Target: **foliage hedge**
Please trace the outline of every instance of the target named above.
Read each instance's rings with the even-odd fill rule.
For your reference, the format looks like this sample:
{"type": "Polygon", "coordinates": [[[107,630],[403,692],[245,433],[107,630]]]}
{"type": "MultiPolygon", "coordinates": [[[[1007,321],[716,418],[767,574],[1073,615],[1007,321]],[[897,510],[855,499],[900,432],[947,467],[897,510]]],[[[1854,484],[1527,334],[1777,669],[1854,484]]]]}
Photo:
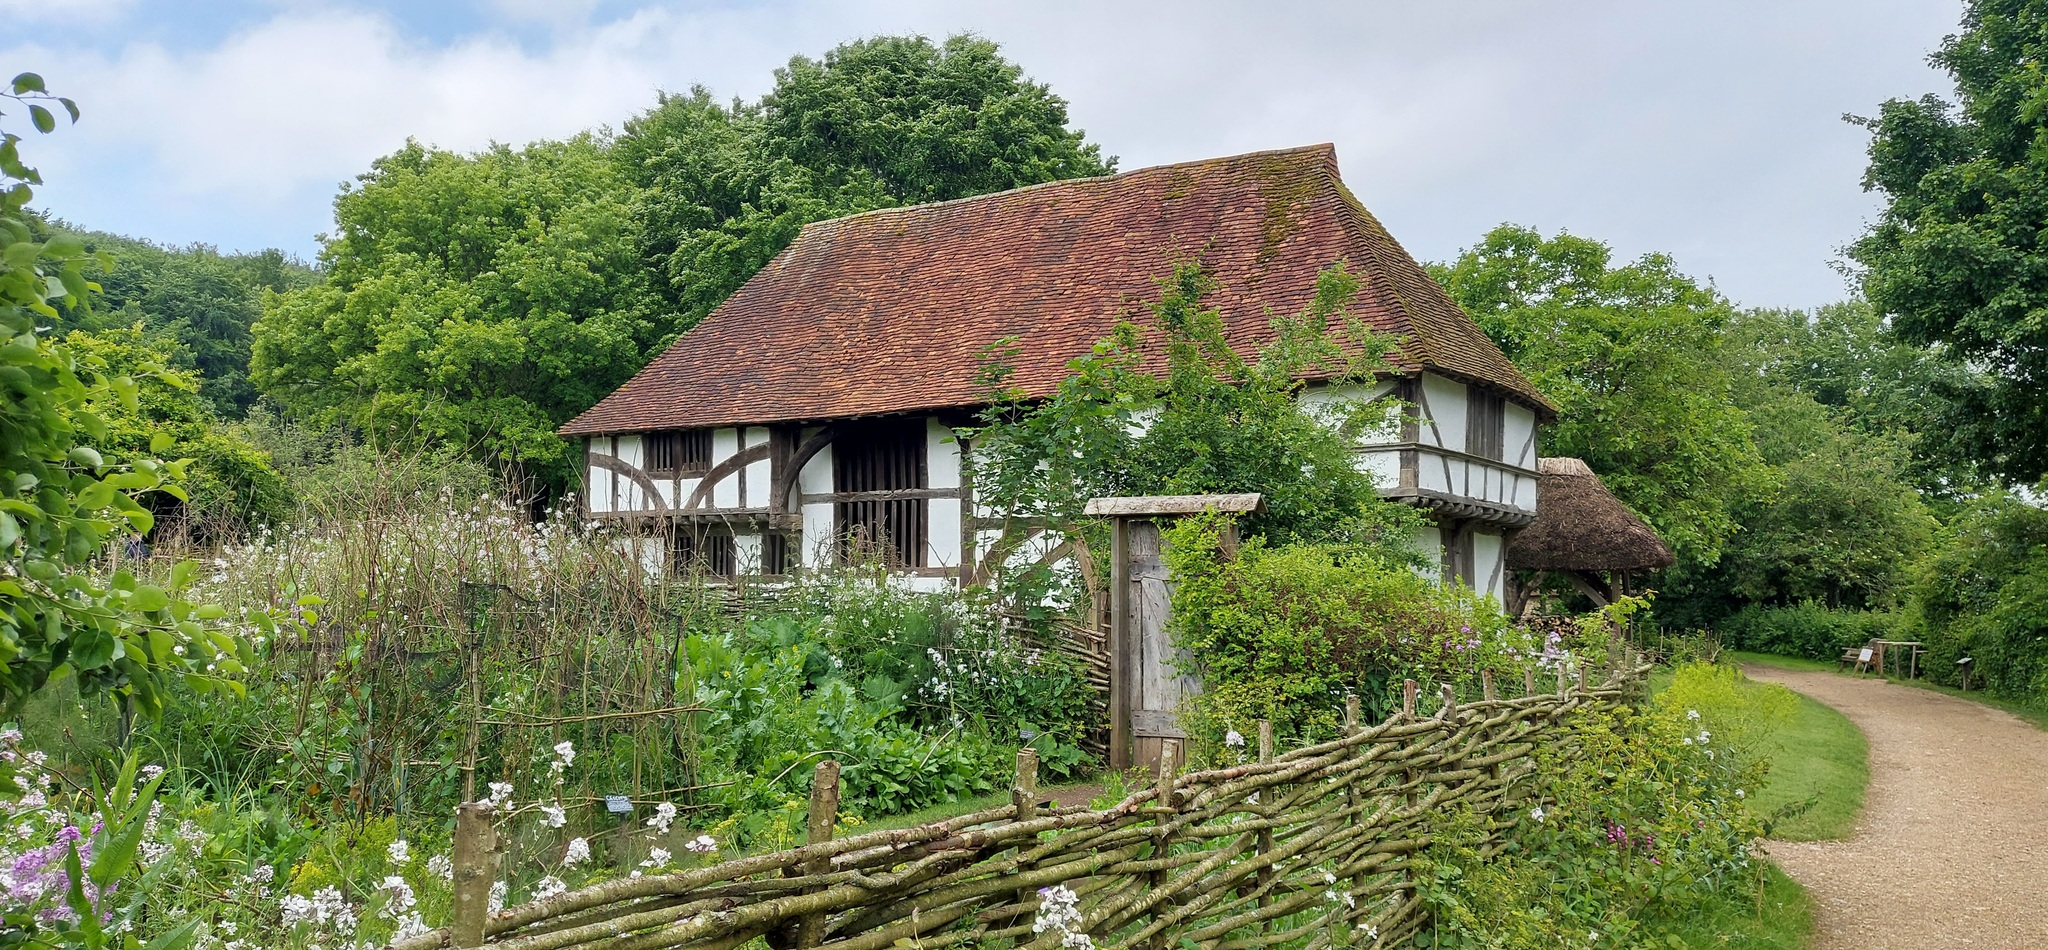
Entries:
{"type": "Polygon", "coordinates": [[[1984,497],[1949,520],[1933,552],[1921,565],[1912,600],[1916,632],[1929,646],[1928,671],[1937,681],[1959,686],[1958,658],[1973,657],[1973,684],[2009,699],[2048,708],[2048,510],[2011,495],[1984,497]]]}
{"type": "Polygon", "coordinates": [[[1902,614],[1892,611],[1839,610],[1811,601],[1791,606],[1766,607],[1753,605],[1736,612],[1716,628],[1724,645],[1734,649],[1827,661],[1835,660],[1848,648],[1859,646],[1874,638],[1894,639],[1906,631],[1902,614]]]}

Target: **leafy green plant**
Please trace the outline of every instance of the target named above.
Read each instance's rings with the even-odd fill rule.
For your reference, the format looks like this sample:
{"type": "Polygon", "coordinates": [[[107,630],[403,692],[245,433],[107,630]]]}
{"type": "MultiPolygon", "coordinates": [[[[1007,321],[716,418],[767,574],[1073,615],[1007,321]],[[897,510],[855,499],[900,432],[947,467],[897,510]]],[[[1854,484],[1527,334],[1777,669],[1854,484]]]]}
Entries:
{"type": "MultiPolygon", "coordinates": [[[[0,383],[9,397],[0,403],[0,646],[0,708],[13,712],[54,677],[74,675],[84,691],[121,693],[147,714],[161,710],[164,679],[176,675],[197,690],[229,684],[251,658],[242,641],[206,623],[224,616],[218,608],[198,606],[180,596],[197,566],[184,563],[159,583],[146,583],[127,570],[107,571],[96,564],[111,542],[148,531],[154,518],[135,496],[154,491],[181,497],[185,464],[138,457],[113,465],[94,445],[107,437],[110,410],[136,408],[138,385],[132,377],[101,375],[68,347],[39,332],[38,320],[56,318],[58,305],[87,309],[98,286],[85,275],[88,266],[106,266],[76,235],[58,234],[39,241],[26,205],[41,177],[20,161],[17,134],[0,132],[0,336],[0,383]]],[[[24,72],[0,95],[26,105],[37,131],[50,132],[56,124],[45,102],[59,103],[76,118],[71,100],[50,97],[38,75],[24,72]]],[[[152,452],[169,448],[168,436],[151,439],[152,452]]]]}

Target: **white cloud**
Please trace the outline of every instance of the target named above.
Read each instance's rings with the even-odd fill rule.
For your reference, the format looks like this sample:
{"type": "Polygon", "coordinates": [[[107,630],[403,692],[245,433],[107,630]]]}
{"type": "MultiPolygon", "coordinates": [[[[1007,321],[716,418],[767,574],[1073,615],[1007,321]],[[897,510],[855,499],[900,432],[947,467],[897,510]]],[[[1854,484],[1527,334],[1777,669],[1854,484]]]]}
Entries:
{"type": "Polygon", "coordinates": [[[48,23],[59,22],[105,24],[122,17],[132,5],[133,0],[0,0],[0,19],[9,19],[19,22],[48,23]]]}
{"type": "Polygon", "coordinates": [[[449,44],[424,43],[378,13],[292,5],[199,49],[140,42],[102,52],[26,47],[0,52],[0,60],[41,69],[53,88],[80,101],[86,120],[30,149],[51,181],[47,205],[78,222],[172,240],[309,249],[306,236],[328,227],[332,189],[411,137],[455,150],[553,137],[620,121],[650,104],[654,90],[705,83],[722,95],[757,96],[786,59],[865,34],[972,30],[1002,42],[1011,57],[1072,102],[1074,120],[1129,167],[1334,140],[1353,188],[1420,257],[1444,258],[1504,219],[1612,240],[1625,255],[1664,249],[1750,303],[1816,304],[1840,292],[1826,261],[1874,206],[1857,188],[1863,137],[1837,116],[1942,86],[1921,57],[1957,19],[1955,0],[1842,0],[1791,7],[1755,0],[1682,8],[1604,0],[1538,5],[1517,2],[1264,4],[1247,2],[962,4],[932,0],[776,0],[760,5],[655,6],[593,25],[589,1],[491,0],[500,16],[540,25],[541,37],[478,30],[449,44]]]}

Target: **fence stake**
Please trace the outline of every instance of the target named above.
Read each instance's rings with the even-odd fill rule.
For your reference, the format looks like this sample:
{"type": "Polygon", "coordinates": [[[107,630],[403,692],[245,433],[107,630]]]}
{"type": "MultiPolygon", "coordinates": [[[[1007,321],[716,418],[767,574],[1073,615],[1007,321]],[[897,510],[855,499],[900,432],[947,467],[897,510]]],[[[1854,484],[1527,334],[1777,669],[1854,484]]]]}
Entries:
{"type": "Polygon", "coordinates": [[[1414,717],[1418,686],[1415,680],[1404,680],[1403,715],[1410,718],[1414,717]]]}
{"type": "Polygon", "coordinates": [[[1013,804],[1016,808],[1016,818],[1020,821],[1027,821],[1036,816],[1036,800],[1038,785],[1039,758],[1035,750],[1024,748],[1018,751],[1015,770],[1015,783],[1012,790],[1013,804]]]}
{"type": "MultiPolygon", "coordinates": [[[[1162,809],[1177,810],[1175,789],[1176,773],[1171,763],[1177,740],[1163,739],[1156,773],[1157,803],[1162,809]]],[[[1168,857],[1172,846],[1171,821],[1175,817],[1162,813],[1155,823],[1156,842],[1152,855],[1155,859],[1168,857]]],[[[1170,873],[1163,868],[1150,872],[1150,889],[1157,890],[1166,887],[1170,873]]],[[[1151,950],[1166,950],[1170,945],[1166,930],[1162,928],[1147,942],[1151,950]]]]}
{"type": "MultiPolygon", "coordinates": [[[[1272,721],[1262,718],[1258,724],[1258,761],[1264,764],[1274,759],[1274,731],[1272,721]]],[[[1258,832],[1256,853],[1263,856],[1273,848],[1273,834],[1269,827],[1258,832]]],[[[1274,869],[1269,864],[1256,872],[1255,880],[1262,891],[1270,885],[1275,875],[1274,869]]],[[[1256,902],[1259,908],[1270,906],[1272,896],[1268,893],[1261,893],[1256,902]]],[[[1264,921],[1261,926],[1261,932],[1269,932],[1271,921],[1264,921]]],[[[1275,799],[1279,798],[1279,791],[1275,788],[1271,793],[1275,799]]],[[[1270,805],[1275,803],[1262,801],[1261,805],[1270,805]]]]}
{"type": "Polygon", "coordinates": [[[1534,696],[1537,692],[1535,667],[1525,667],[1525,689],[1524,696],[1534,696]]]}
{"type": "Polygon", "coordinates": [[[1561,662],[1557,669],[1557,680],[1556,693],[1561,698],[1568,695],[1567,688],[1567,670],[1564,664],[1561,662]]]}
{"type": "MultiPolygon", "coordinates": [[[[816,766],[811,792],[807,844],[819,844],[831,841],[840,797],[840,764],[834,759],[827,759],[816,766]]],[[[802,917],[798,932],[798,946],[804,948],[818,947],[823,941],[826,917],[822,912],[802,917]]],[[[830,858],[819,858],[812,861],[806,872],[813,875],[821,875],[830,872],[830,858]]]]}
{"type": "Polygon", "coordinates": [[[453,918],[450,930],[452,946],[458,948],[483,947],[489,910],[490,893],[496,877],[493,859],[496,848],[494,824],[492,820],[493,806],[482,802],[466,802],[458,806],[453,849],[453,918]]]}
{"type": "Polygon", "coordinates": [[[1441,688],[1442,704],[1437,718],[1447,721],[1454,719],[1457,712],[1457,701],[1454,687],[1445,683],[1441,688]]]}
{"type": "Polygon", "coordinates": [[[1496,701],[1497,697],[1494,675],[1492,669],[1482,670],[1481,676],[1483,700],[1489,703],[1496,701]]]}
{"type": "Polygon", "coordinates": [[[1354,693],[1346,696],[1344,731],[1346,736],[1355,735],[1360,729],[1361,702],[1359,696],[1354,693]]]}
{"type": "Polygon", "coordinates": [[[1577,682],[1578,690],[1582,695],[1588,690],[1588,674],[1585,665],[1580,665],[1577,670],[1577,682]]]}

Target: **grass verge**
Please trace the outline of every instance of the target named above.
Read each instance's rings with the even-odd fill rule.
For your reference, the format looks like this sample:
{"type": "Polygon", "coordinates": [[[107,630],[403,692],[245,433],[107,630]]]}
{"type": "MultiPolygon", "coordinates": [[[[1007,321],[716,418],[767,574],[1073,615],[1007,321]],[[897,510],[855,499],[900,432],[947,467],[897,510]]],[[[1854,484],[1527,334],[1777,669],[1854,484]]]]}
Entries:
{"type": "Polygon", "coordinates": [[[1789,841],[1835,840],[1849,836],[1861,807],[1869,778],[1867,741],[1858,728],[1837,710],[1801,694],[1792,721],[1765,741],[1764,753],[1772,764],[1764,786],[1756,791],[1753,807],[1772,822],[1772,837],[1789,841]]]}
{"type": "Polygon", "coordinates": [[[1740,950],[1799,950],[1808,946],[1813,927],[1813,907],[1810,895],[1775,866],[1766,862],[1761,865],[1762,881],[1753,901],[1731,896],[1715,901],[1689,919],[1677,934],[1688,950],[1706,950],[1710,948],[1736,948],[1740,950]]]}

